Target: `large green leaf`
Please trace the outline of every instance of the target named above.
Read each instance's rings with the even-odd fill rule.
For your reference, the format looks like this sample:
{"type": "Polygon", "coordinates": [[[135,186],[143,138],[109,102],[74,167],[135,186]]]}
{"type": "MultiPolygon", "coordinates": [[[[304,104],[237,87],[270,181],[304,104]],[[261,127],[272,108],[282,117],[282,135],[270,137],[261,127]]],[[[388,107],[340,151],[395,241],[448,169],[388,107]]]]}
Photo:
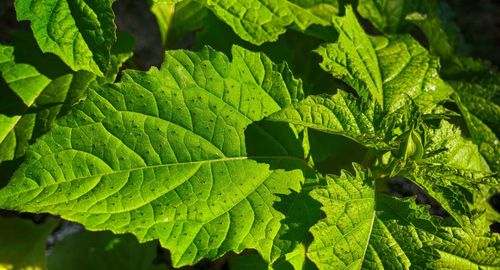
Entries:
{"type": "Polygon", "coordinates": [[[67,236],[61,241],[57,242],[51,250],[50,254],[47,259],[47,263],[50,270],[64,270],[68,269],[77,270],[100,269],[112,270],[117,269],[124,270],[128,269],[133,270],[153,270],[168,269],[167,265],[154,265],[153,261],[157,254],[157,244],[153,242],[143,244],[139,244],[136,238],[131,235],[115,235],[110,232],[93,232],[83,231],[67,236]]]}
{"type": "Polygon", "coordinates": [[[0,269],[39,270],[45,270],[47,267],[45,255],[47,239],[58,223],[51,218],[42,224],[36,224],[29,220],[25,220],[18,218],[12,218],[0,217],[0,269]]]}
{"type": "Polygon", "coordinates": [[[388,38],[380,37],[370,38],[364,31],[358,22],[351,8],[347,6],[345,17],[335,17],[334,25],[339,33],[339,37],[336,43],[326,43],[316,50],[323,58],[322,67],[336,77],[343,80],[356,90],[360,96],[369,99],[374,99],[387,111],[394,111],[413,101],[425,112],[430,112],[438,103],[447,99],[452,92],[451,88],[438,77],[439,62],[438,58],[432,56],[410,36],[392,36],[388,38]]]}
{"type": "Polygon", "coordinates": [[[216,14],[218,18],[230,26],[236,34],[244,40],[254,44],[259,45],[265,42],[276,41],[279,35],[285,33],[287,27],[293,25],[303,31],[313,24],[326,25],[330,25],[330,17],[338,13],[338,0],[261,0],[239,1],[231,2],[216,0],[197,0],[202,3],[216,14]]]}
{"type": "Polygon", "coordinates": [[[73,109],[70,115],[58,121],[58,125],[36,142],[30,149],[28,159],[16,173],[7,187],[0,191],[0,207],[33,212],[49,212],[83,224],[90,230],[109,229],[116,233],[132,232],[142,241],[159,239],[162,245],[171,250],[173,265],[180,266],[193,263],[205,258],[216,258],[229,251],[239,252],[247,248],[255,248],[269,262],[287,252],[281,243],[287,240],[279,238],[287,228],[283,214],[275,208],[278,193],[282,197],[293,196],[292,190],[299,192],[306,173],[301,146],[293,130],[287,125],[253,123],[301,99],[303,94],[300,81],[294,79],[284,65],[276,65],[263,55],[234,47],[232,62],[224,55],[207,47],[198,53],[183,51],[169,51],[161,70],[154,68],[147,73],[130,71],[125,72],[120,83],[96,88],[90,91],[85,102],[73,109]]]}
{"type": "Polygon", "coordinates": [[[18,20],[29,20],[36,39],[42,51],[57,54],[73,71],[84,70],[92,72],[103,77],[110,65],[111,49],[116,40],[114,17],[112,6],[113,0],[16,0],[15,3],[18,20]]]}
{"type": "Polygon", "coordinates": [[[355,175],[345,171],[340,176],[327,177],[327,186],[312,191],[311,195],[323,205],[322,209],[327,216],[310,229],[314,239],[306,253],[319,269],[441,269],[452,266],[461,269],[475,269],[500,266],[498,257],[500,237],[486,233],[477,233],[472,228],[444,227],[440,218],[433,217],[428,214],[428,208],[416,205],[413,199],[402,200],[375,193],[375,180],[370,172],[354,164],[355,175]],[[462,248],[456,248],[458,244],[462,248]]]}

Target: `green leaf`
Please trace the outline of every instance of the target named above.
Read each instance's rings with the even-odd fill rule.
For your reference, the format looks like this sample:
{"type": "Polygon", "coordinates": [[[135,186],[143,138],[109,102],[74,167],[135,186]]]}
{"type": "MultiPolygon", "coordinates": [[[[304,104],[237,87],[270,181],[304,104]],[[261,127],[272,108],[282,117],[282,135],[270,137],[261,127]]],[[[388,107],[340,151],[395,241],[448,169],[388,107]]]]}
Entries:
{"type": "Polygon", "coordinates": [[[391,147],[385,140],[385,130],[381,129],[383,119],[384,115],[380,106],[373,102],[368,103],[345,92],[340,90],[337,94],[333,95],[311,96],[300,102],[277,112],[268,117],[267,120],[273,121],[284,122],[303,126],[332,134],[341,135],[350,138],[359,143],[368,147],[376,149],[390,149],[391,147]]]}
{"type": "Polygon", "coordinates": [[[116,40],[113,10],[111,6],[114,0],[62,0],[16,0],[15,3],[18,20],[27,20],[31,22],[31,28],[42,51],[57,54],[73,71],[85,70],[94,73],[99,76],[104,76],[110,65],[111,49],[116,40]]]}
{"type": "Polygon", "coordinates": [[[153,3],[159,3],[172,4],[176,4],[176,3],[184,1],[185,0],[152,0],[153,3]]]}
{"type": "MultiPolygon", "coordinates": [[[[37,119],[36,114],[28,112],[30,108],[43,104],[39,99],[47,89],[54,89],[53,85],[55,80],[51,79],[55,74],[62,75],[65,71],[65,66],[54,58],[44,60],[53,66],[50,72],[40,72],[40,66],[44,65],[41,59],[41,53],[39,54],[37,49],[32,47],[29,37],[23,34],[14,36],[15,44],[19,47],[0,45],[0,59],[2,59],[2,63],[0,63],[0,83],[4,96],[0,102],[1,107],[0,118],[0,162],[17,158],[23,155],[28,142],[32,137],[37,119]],[[30,54],[29,59],[27,54],[30,54]]],[[[57,89],[57,92],[52,94],[60,93],[64,94],[63,89],[57,89]]]]}
{"type": "Polygon", "coordinates": [[[369,36],[365,34],[363,29],[357,20],[351,6],[347,6],[345,17],[334,17],[333,22],[334,26],[339,33],[339,37],[337,43],[333,44],[326,44],[319,47],[317,51],[323,58],[322,67],[327,71],[333,74],[335,77],[343,80],[356,90],[362,96],[366,98],[373,97],[383,108],[383,101],[384,95],[382,87],[382,78],[375,49],[370,41],[369,36]]]}
{"type": "Polygon", "coordinates": [[[50,81],[47,77],[41,74],[32,66],[25,64],[16,65],[14,61],[14,48],[10,46],[0,45],[0,73],[1,77],[0,86],[3,93],[3,97],[0,103],[2,110],[0,116],[0,146],[4,151],[0,152],[0,161],[7,159],[12,159],[14,155],[16,144],[11,144],[16,138],[14,131],[18,122],[22,127],[19,131],[18,138],[22,138],[21,141],[27,141],[32,136],[20,132],[29,130],[30,123],[26,127],[25,123],[31,122],[29,120],[21,121],[22,116],[20,114],[25,111],[27,107],[31,106],[46,86],[50,81]],[[4,145],[3,141],[9,142],[4,145]],[[5,150],[6,147],[12,150],[5,150]]]}
{"type": "MultiPolygon", "coordinates": [[[[404,168],[400,175],[414,182],[422,188],[432,197],[437,200],[446,211],[461,225],[475,221],[480,215],[490,207],[485,201],[497,191],[498,180],[493,177],[486,162],[479,152],[478,147],[473,142],[463,138],[459,129],[443,119],[438,128],[428,130],[427,135],[428,139],[425,145],[425,157],[404,168]]],[[[483,229],[489,230],[489,223],[483,229]]]]}
{"type": "Polygon", "coordinates": [[[430,128],[427,135],[428,140],[425,146],[425,150],[428,156],[423,161],[423,163],[434,164],[440,164],[457,169],[480,172],[489,172],[490,170],[484,159],[480,154],[476,145],[472,141],[468,140],[463,137],[459,128],[444,120],[442,120],[438,128],[430,128]]]}
{"type": "Polygon", "coordinates": [[[305,31],[308,27],[314,24],[325,25],[330,25],[330,17],[338,12],[338,0],[321,0],[317,1],[303,0],[254,0],[242,2],[234,2],[199,0],[215,13],[219,19],[223,21],[231,27],[236,34],[244,40],[256,45],[260,45],[265,42],[276,41],[279,35],[285,33],[287,27],[293,24],[297,26],[301,31],[305,31]]]}
{"type": "MultiPolygon", "coordinates": [[[[203,4],[195,0],[186,0],[174,5],[159,2],[154,4],[152,11],[155,15],[157,19],[162,37],[163,46],[168,49],[174,49],[186,45],[179,44],[183,39],[187,35],[194,32],[198,37],[200,29],[209,28],[211,30],[216,31],[217,35],[212,36],[213,40],[220,35],[224,36],[226,35],[214,28],[207,21],[208,15],[214,16],[210,12],[203,4]]],[[[205,45],[213,45],[210,43],[206,43],[198,47],[200,49],[205,45]]],[[[235,34],[231,31],[233,35],[235,34]]]]}
{"type": "Polygon", "coordinates": [[[322,209],[326,216],[310,229],[314,239],[307,252],[308,256],[320,269],[440,269],[454,262],[454,267],[461,269],[476,269],[480,267],[498,267],[500,263],[498,256],[498,248],[500,237],[486,233],[477,233],[470,228],[444,227],[440,218],[430,216],[427,208],[415,205],[414,198],[403,200],[375,193],[375,180],[369,171],[356,164],[354,166],[355,174],[343,171],[340,176],[327,177],[327,186],[311,191],[311,196],[323,205],[322,209]],[[456,249],[457,243],[464,249],[456,249]]]}
{"type": "MultiPolygon", "coordinates": [[[[286,62],[292,71],[294,75],[301,78],[304,84],[304,90],[306,94],[315,93],[329,93],[338,88],[345,88],[345,84],[331,76],[327,76],[327,74],[319,65],[321,58],[312,51],[325,41],[323,39],[311,37],[304,38],[304,34],[296,31],[288,31],[284,34],[280,36],[276,42],[266,43],[260,46],[253,45],[239,38],[231,29],[231,28],[216,18],[216,16],[210,13],[203,17],[204,13],[200,11],[197,16],[189,17],[184,20],[179,19],[179,23],[192,22],[199,22],[199,29],[196,33],[195,49],[200,49],[207,45],[226,53],[230,53],[231,47],[235,44],[252,50],[264,52],[269,57],[276,63],[286,62]],[[200,22],[199,18],[200,16],[204,18],[200,22]]],[[[191,10],[196,9],[197,5],[187,6],[182,6],[187,2],[183,2],[179,5],[184,9],[178,11],[175,16],[184,14],[191,10]]],[[[333,34],[331,30],[327,34],[333,34]]],[[[330,40],[336,40],[333,36],[330,40]]],[[[176,23],[176,16],[173,23],[176,23]]]]}
{"type": "Polygon", "coordinates": [[[498,155],[500,148],[498,141],[498,135],[500,131],[500,73],[494,68],[483,62],[469,58],[456,58],[459,60],[456,65],[450,67],[445,70],[448,82],[455,90],[453,97],[467,125],[468,130],[474,142],[480,147],[480,151],[487,161],[492,170],[498,172],[500,168],[500,159],[498,155]]]}
{"type": "Polygon", "coordinates": [[[126,32],[117,32],[117,41],[113,46],[111,50],[110,65],[106,73],[104,78],[99,78],[100,83],[110,82],[114,82],[122,66],[128,59],[132,57],[135,45],[135,39],[130,33],[126,32]]]}
{"type": "Polygon", "coordinates": [[[387,111],[392,112],[413,101],[425,112],[430,112],[438,103],[447,99],[452,92],[451,88],[438,77],[439,64],[438,58],[432,56],[410,36],[375,37],[371,39],[362,29],[350,7],[346,7],[346,16],[334,18],[334,25],[339,33],[338,41],[333,44],[329,43],[319,47],[317,51],[323,58],[322,67],[335,77],[343,80],[357,91],[359,95],[367,99],[374,99],[387,111]]]}
{"type": "MultiPolygon", "coordinates": [[[[462,103],[466,106],[468,111],[483,121],[491,127],[496,134],[500,133],[500,103],[495,103],[500,97],[500,79],[495,83],[472,82],[462,81],[450,81],[450,84],[457,90],[457,94],[460,98],[462,103]]],[[[495,76],[499,76],[499,73],[492,75],[495,76]]]]}
{"type": "Polygon", "coordinates": [[[500,159],[497,154],[500,153],[500,145],[499,140],[496,134],[483,122],[475,116],[468,113],[465,108],[461,110],[463,115],[466,120],[468,128],[472,136],[472,139],[475,144],[478,145],[480,153],[487,161],[489,166],[494,172],[498,172],[500,169],[500,159]]]}
{"type": "Polygon", "coordinates": [[[399,0],[361,0],[358,5],[357,9],[361,16],[368,20],[380,31],[386,34],[393,34],[412,33],[413,29],[412,24],[419,28],[426,37],[428,46],[431,53],[439,56],[445,65],[454,65],[460,62],[458,55],[466,55],[469,50],[468,46],[464,41],[460,31],[453,21],[454,19],[454,13],[445,2],[433,0],[428,0],[424,1],[418,0],[413,1],[399,0]]]}
{"type": "Polygon", "coordinates": [[[31,221],[18,218],[12,218],[0,217],[0,269],[32,269],[43,270],[47,269],[45,255],[47,239],[58,223],[52,219],[48,219],[44,224],[35,224],[31,221]]]}
{"type": "Polygon", "coordinates": [[[247,248],[254,248],[269,262],[287,251],[280,248],[286,239],[275,239],[282,229],[283,214],[274,207],[278,200],[277,195],[287,196],[294,191],[298,192],[308,171],[302,158],[304,154],[293,130],[287,125],[273,125],[264,129],[257,121],[282,108],[301,99],[303,95],[300,82],[294,79],[284,65],[276,65],[263,55],[234,47],[232,61],[208,47],[197,53],[185,51],[169,51],[161,70],[154,68],[147,73],[130,71],[124,73],[120,83],[96,88],[89,92],[87,99],[31,147],[28,159],[16,173],[7,187],[0,191],[0,207],[33,212],[49,212],[83,224],[90,230],[111,230],[116,233],[133,233],[141,242],[159,238],[161,245],[171,250],[174,267],[192,264],[204,258],[216,258],[229,251],[240,252],[247,248]]]}
{"type": "Polygon", "coordinates": [[[445,60],[451,60],[455,57],[455,40],[453,40],[451,35],[445,31],[445,30],[442,26],[442,21],[437,17],[430,14],[414,13],[407,15],[406,19],[414,24],[420,28],[427,38],[431,52],[439,56],[445,60]]]}
{"type": "Polygon", "coordinates": [[[100,269],[108,269],[153,270],[168,269],[166,265],[154,265],[153,261],[157,254],[157,244],[153,242],[143,244],[139,244],[136,238],[131,235],[115,235],[110,232],[94,232],[82,231],[75,234],[69,235],[55,245],[47,258],[49,269],[54,270],[60,270],[71,269],[75,270],[100,269]]]}
{"type": "MultiPolygon", "coordinates": [[[[379,30],[383,32],[392,34],[404,32],[409,29],[409,24],[405,20],[406,15],[413,12],[416,12],[422,4],[422,1],[418,0],[411,1],[401,0],[360,0],[358,4],[357,9],[361,16],[367,19],[379,30]]],[[[428,2],[435,2],[432,0],[425,0],[428,2]]]]}
{"type": "Polygon", "coordinates": [[[161,36],[162,46],[165,47],[166,45],[167,38],[171,23],[172,19],[174,16],[175,9],[175,5],[161,2],[151,2],[150,5],[151,12],[155,15],[161,36]]]}
{"type": "Polygon", "coordinates": [[[453,227],[449,228],[442,228],[438,238],[432,237],[433,244],[440,256],[440,258],[432,265],[437,269],[464,269],[468,270],[483,269],[498,269],[500,266],[499,252],[500,238],[497,234],[479,234],[471,228],[463,229],[453,227]]]}
{"type": "MultiPolygon", "coordinates": [[[[440,204],[453,218],[457,222],[462,226],[468,223],[475,223],[477,219],[480,223],[484,218],[491,221],[491,216],[483,217],[480,216],[490,207],[486,201],[499,190],[495,187],[499,185],[499,181],[490,175],[439,166],[418,166],[405,172],[400,175],[409,179],[417,184],[432,197],[437,200],[440,204]]],[[[477,224],[479,230],[484,230],[489,231],[489,223],[477,224]]]]}
{"type": "Polygon", "coordinates": [[[99,78],[99,82],[96,82],[96,76],[90,72],[84,71],[74,72],[55,56],[41,52],[32,36],[23,32],[16,32],[12,34],[13,46],[0,45],[0,88],[5,93],[0,103],[0,162],[15,159],[23,156],[24,152],[30,141],[45,133],[52,125],[56,118],[66,114],[72,106],[84,97],[88,88],[91,84],[114,80],[122,63],[131,56],[131,52],[133,45],[133,40],[129,35],[120,33],[118,41],[113,49],[112,66],[108,71],[105,78],[99,78]]]}
{"type": "Polygon", "coordinates": [[[31,106],[46,86],[50,83],[50,79],[37,71],[35,67],[25,63],[15,64],[14,47],[0,44],[0,71],[4,81],[11,89],[24,103],[27,107],[31,106]]]}

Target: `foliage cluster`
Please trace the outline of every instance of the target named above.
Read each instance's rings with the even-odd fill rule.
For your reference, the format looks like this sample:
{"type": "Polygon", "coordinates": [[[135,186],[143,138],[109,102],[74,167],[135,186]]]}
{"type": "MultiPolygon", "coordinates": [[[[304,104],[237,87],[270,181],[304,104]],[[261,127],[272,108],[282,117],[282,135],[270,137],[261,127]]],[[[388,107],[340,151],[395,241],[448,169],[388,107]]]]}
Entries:
{"type": "Polygon", "coordinates": [[[0,184],[0,208],[15,213],[47,213],[62,219],[49,218],[39,226],[22,219],[0,217],[0,269],[162,269],[195,265],[203,260],[215,261],[212,268],[260,269],[500,269],[500,236],[489,229],[500,217],[488,200],[499,192],[500,144],[500,77],[497,70],[484,61],[471,58],[448,6],[437,0],[254,0],[234,1],[212,0],[158,0],[149,2],[152,13],[156,16],[165,51],[163,64],[148,71],[133,70],[133,36],[116,30],[113,0],[15,0],[17,20],[30,22],[31,32],[11,32],[9,44],[0,44],[0,184]],[[63,239],[45,256],[47,238],[63,219],[84,225],[86,230],[63,239]],[[431,202],[434,211],[413,196],[403,197],[392,188],[400,180],[412,187],[410,191],[431,202]],[[175,49],[187,35],[195,35],[192,50],[175,49]],[[169,252],[166,261],[157,264],[157,245],[169,252]]]}

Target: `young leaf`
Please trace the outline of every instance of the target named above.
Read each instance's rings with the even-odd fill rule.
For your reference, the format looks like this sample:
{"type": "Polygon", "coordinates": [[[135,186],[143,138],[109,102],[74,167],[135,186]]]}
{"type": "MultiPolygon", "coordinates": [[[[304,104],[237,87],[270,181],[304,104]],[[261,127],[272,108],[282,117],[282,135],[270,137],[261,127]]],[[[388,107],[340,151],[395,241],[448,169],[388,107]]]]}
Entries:
{"type": "Polygon", "coordinates": [[[413,199],[402,200],[375,193],[375,181],[370,172],[354,164],[355,175],[345,171],[338,177],[327,177],[327,186],[311,191],[311,196],[320,202],[326,216],[310,229],[314,239],[307,252],[308,257],[314,262],[319,269],[410,269],[440,269],[453,263],[461,269],[476,269],[480,266],[496,267],[500,265],[497,247],[500,242],[500,237],[486,233],[477,233],[471,228],[442,227],[440,218],[429,216],[427,208],[416,205],[413,199]],[[466,249],[455,249],[458,242],[466,249]]]}
{"type": "MultiPolygon", "coordinates": [[[[401,175],[413,181],[425,190],[431,197],[435,198],[448,213],[458,222],[462,225],[469,222],[473,222],[482,213],[489,207],[481,201],[491,197],[491,191],[497,189],[498,179],[493,178],[486,162],[479,152],[477,146],[470,141],[463,138],[459,129],[443,119],[438,129],[429,129],[427,136],[429,139],[425,146],[426,157],[405,168],[401,175]]],[[[484,229],[488,229],[488,223],[484,229]]]]}
{"type": "Polygon", "coordinates": [[[99,269],[119,269],[142,270],[155,270],[168,269],[166,265],[154,265],[153,261],[157,254],[157,245],[153,242],[143,244],[139,244],[134,236],[130,235],[115,235],[110,232],[94,232],[82,231],[65,237],[62,241],[56,243],[47,259],[49,269],[54,270],[60,270],[71,269],[76,270],[99,269]]]}
{"type": "Polygon", "coordinates": [[[92,230],[109,229],[116,233],[132,232],[142,241],[158,239],[163,246],[171,250],[173,266],[192,264],[204,258],[216,258],[229,251],[240,252],[247,248],[255,248],[268,262],[289,251],[281,249],[279,235],[285,215],[275,208],[278,198],[299,190],[307,172],[300,145],[292,129],[285,125],[274,125],[265,129],[255,122],[284,107],[300,100],[303,95],[300,82],[294,79],[284,65],[276,65],[263,55],[234,47],[232,61],[208,47],[197,53],[185,51],[169,51],[161,70],[154,68],[147,72],[124,72],[121,83],[90,89],[87,99],[31,147],[28,159],[16,173],[7,187],[0,191],[0,207],[35,212],[49,212],[80,223],[92,230]]]}
{"type": "Polygon", "coordinates": [[[423,163],[434,164],[440,164],[457,169],[480,172],[489,172],[490,170],[484,159],[480,154],[477,147],[473,142],[462,137],[460,129],[447,121],[442,120],[438,128],[429,128],[427,136],[429,138],[426,144],[425,149],[429,156],[423,160],[423,163]]]}
{"type": "Polygon", "coordinates": [[[16,0],[15,4],[18,20],[29,20],[36,39],[42,51],[57,54],[73,71],[84,70],[94,73],[99,76],[104,76],[110,65],[111,49],[116,40],[114,17],[112,6],[113,0],[78,0],[74,1],[64,0],[16,0]]]}
{"type": "Polygon", "coordinates": [[[35,224],[31,221],[18,218],[10,218],[0,217],[0,269],[35,269],[46,270],[47,268],[45,256],[47,239],[58,223],[54,220],[50,219],[42,224],[35,224]]]}
{"type": "Polygon", "coordinates": [[[420,107],[423,112],[430,112],[438,103],[447,99],[452,92],[451,88],[438,77],[439,62],[438,58],[432,56],[410,36],[375,37],[370,39],[360,26],[351,8],[347,7],[345,16],[334,18],[334,25],[339,33],[338,41],[333,44],[329,43],[319,47],[317,51],[323,58],[322,67],[336,77],[343,80],[356,90],[359,95],[367,99],[374,99],[387,111],[392,112],[413,101],[420,107]]]}
{"type": "Polygon", "coordinates": [[[174,3],[167,3],[159,1],[153,1],[149,0],[150,8],[151,12],[155,15],[159,29],[161,38],[162,46],[164,48],[166,48],[167,39],[168,33],[171,27],[172,22],[175,13],[176,7],[174,3]]]}

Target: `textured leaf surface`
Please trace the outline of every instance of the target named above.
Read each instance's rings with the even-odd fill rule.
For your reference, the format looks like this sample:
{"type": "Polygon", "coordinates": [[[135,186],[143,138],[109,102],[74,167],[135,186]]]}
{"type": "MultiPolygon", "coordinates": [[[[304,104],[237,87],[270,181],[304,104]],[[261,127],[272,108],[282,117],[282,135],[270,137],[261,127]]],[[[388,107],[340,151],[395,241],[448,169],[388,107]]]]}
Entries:
{"type": "Polygon", "coordinates": [[[113,9],[111,7],[113,0],[16,0],[15,3],[18,20],[29,20],[36,39],[42,51],[57,54],[73,71],[84,70],[92,72],[103,77],[110,65],[111,49],[116,40],[113,9]]]}
{"type": "Polygon", "coordinates": [[[479,234],[470,229],[465,230],[454,227],[439,227],[440,218],[430,217],[427,208],[416,205],[413,199],[402,200],[375,193],[374,180],[370,173],[355,165],[356,175],[344,171],[339,177],[327,177],[327,186],[313,191],[311,195],[323,205],[322,209],[326,216],[311,229],[314,239],[308,250],[308,257],[321,269],[441,269],[452,266],[462,269],[477,269],[481,267],[494,267],[499,265],[498,254],[499,236],[489,234],[479,234]],[[455,248],[460,241],[461,248],[455,248]]]}
{"type": "Polygon", "coordinates": [[[0,45],[0,70],[3,80],[22,101],[27,107],[31,106],[46,86],[50,83],[50,79],[37,71],[36,68],[31,65],[22,63],[16,64],[14,54],[14,46],[0,45]]]}
{"type": "Polygon", "coordinates": [[[0,269],[45,270],[47,267],[45,256],[47,238],[54,229],[57,224],[54,220],[48,220],[42,224],[36,224],[31,221],[18,218],[10,218],[0,217],[0,269]]]}
{"type": "Polygon", "coordinates": [[[385,142],[385,135],[383,130],[379,130],[383,116],[381,107],[374,102],[368,103],[340,90],[336,95],[311,96],[293,106],[288,107],[271,115],[267,119],[272,121],[287,122],[300,125],[328,133],[340,135],[348,137],[367,147],[378,149],[390,149],[389,144],[385,142]]]}
{"type": "Polygon", "coordinates": [[[452,92],[451,88],[438,77],[439,62],[437,57],[432,56],[410,36],[395,36],[388,38],[383,37],[371,38],[366,34],[359,24],[352,10],[348,6],[345,17],[336,17],[333,24],[339,33],[338,42],[323,45],[316,50],[323,58],[322,67],[336,77],[343,80],[356,90],[361,97],[374,99],[388,111],[394,111],[404,106],[413,100],[424,112],[430,111],[438,103],[447,99],[452,92]]]}
{"type": "Polygon", "coordinates": [[[447,121],[443,120],[440,123],[439,127],[429,129],[428,134],[428,140],[425,151],[429,153],[429,156],[424,159],[423,163],[438,164],[442,164],[456,169],[480,172],[489,172],[490,170],[484,159],[480,154],[476,145],[471,141],[463,137],[459,128],[447,121]]]}
{"type": "Polygon", "coordinates": [[[330,17],[338,12],[338,0],[319,0],[315,1],[307,0],[260,0],[240,1],[230,2],[218,0],[199,0],[215,13],[218,17],[232,28],[236,34],[246,41],[259,45],[265,42],[276,41],[279,35],[283,34],[288,26],[294,23],[299,29],[304,30],[312,24],[330,25],[330,17]]]}
{"type": "Polygon", "coordinates": [[[134,236],[130,235],[115,235],[110,232],[94,232],[82,231],[66,237],[52,248],[47,260],[48,267],[52,270],[60,270],[71,269],[76,270],[99,269],[106,269],[153,270],[168,269],[166,265],[154,265],[153,261],[157,254],[157,244],[153,242],[143,244],[139,244],[134,236]]]}
{"type": "Polygon", "coordinates": [[[461,113],[464,118],[473,141],[480,147],[480,151],[487,161],[490,167],[493,171],[498,172],[500,168],[500,158],[498,154],[500,150],[500,146],[498,138],[500,131],[500,74],[497,69],[481,61],[469,58],[456,58],[459,63],[445,70],[448,82],[455,90],[453,97],[461,113]]]}
{"type": "MultiPolygon", "coordinates": [[[[491,206],[484,202],[498,190],[498,180],[492,176],[488,165],[473,142],[462,137],[459,129],[443,119],[439,127],[428,131],[428,141],[425,147],[426,156],[404,170],[401,175],[415,182],[427,192],[431,197],[435,198],[448,213],[458,222],[462,225],[473,221],[491,206]]],[[[489,229],[487,224],[484,229],[489,229]]]]}
{"type": "Polygon", "coordinates": [[[429,43],[430,50],[435,54],[442,58],[440,59],[449,60],[455,57],[455,46],[458,46],[458,42],[451,33],[447,32],[443,27],[443,23],[440,18],[439,18],[430,12],[426,14],[416,13],[412,13],[406,16],[406,19],[416,25],[425,35],[429,43]]]}
{"type": "MultiPolygon", "coordinates": [[[[4,95],[0,103],[0,155],[0,161],[12,160],[23,155],[29,141],[32,137],[45,132],[64,106],[60,103],[65,101],[69,91],[77,98],[85,89],[85,81],[93,81],[95,76],[82,72],[74,74],[61,62],[54,58],[48,58],[42,60],[43,54],[34,46],[34,42],[27,34],[19,33],[13,36],[15,47],[0,45],[0,59],[7,60],[0,63],[0,79],[6,84],[0,84],[4,95]],[[74,91],[70,90],[74,75],[75,79],[74,91]],[[80,79],[81,84],[77,83],[80,79]]],[[[68,97],[68,103],[72,102],[68,97]]]]}
{"type": "Polygon", "coordinates": [[[286,125],[274,125],[265,129],[254,122],[302,98],[301,82],[292,78],[282,65],[274,65],[266,56],[234,47],[232,62],[224,55],[207,48],[198,53],[182,51],[169,51],[161,70],[153,69],[148,72],[126,72],[120,83],[97,88],[89,92],[87,99],[31,148],[29,160],[19,169],[8,186],[0,191],[0,207],[36,212],[50,212],[83,224],[91,230],[109,229],[116,233],[132,232],[141,240],[159,239],[162,245],[171,250],[174,266],[191,264],[203,258],[215,258],[229,251],[239,252],[246,248],[256,248],[268,262],[286,252],[274,246],[284,215],[274,208],[277,198],[298,190],[304,180],[304,172],[298,169],[303,166],[301,147],[292,130],[286,125]]]}
{"type": "MultiPolygon", "coordinates": [[[[24,156],[24,151],[30,141],[39,136],[48,130],[57,117],[64,115],[69,111],[70,107],[84,97],[89,85],[96,82],[96,76],[90,72],[84,71],[74,72],[60,60],[52,55],[41,52],[32,36],[24,32],[18,32],[12,34],[13,46],[0,45],[0,88],[5,92],[0,102],[0,161],[12,160],[24,156]]],[[[105,78],[100,78],[99,83],[114,80],[122,63],[131,56],[133,45],[133,39],[125,34],[119,33],[119,39],[112,51],[112,67],[108,71],[105,78]]]]}

